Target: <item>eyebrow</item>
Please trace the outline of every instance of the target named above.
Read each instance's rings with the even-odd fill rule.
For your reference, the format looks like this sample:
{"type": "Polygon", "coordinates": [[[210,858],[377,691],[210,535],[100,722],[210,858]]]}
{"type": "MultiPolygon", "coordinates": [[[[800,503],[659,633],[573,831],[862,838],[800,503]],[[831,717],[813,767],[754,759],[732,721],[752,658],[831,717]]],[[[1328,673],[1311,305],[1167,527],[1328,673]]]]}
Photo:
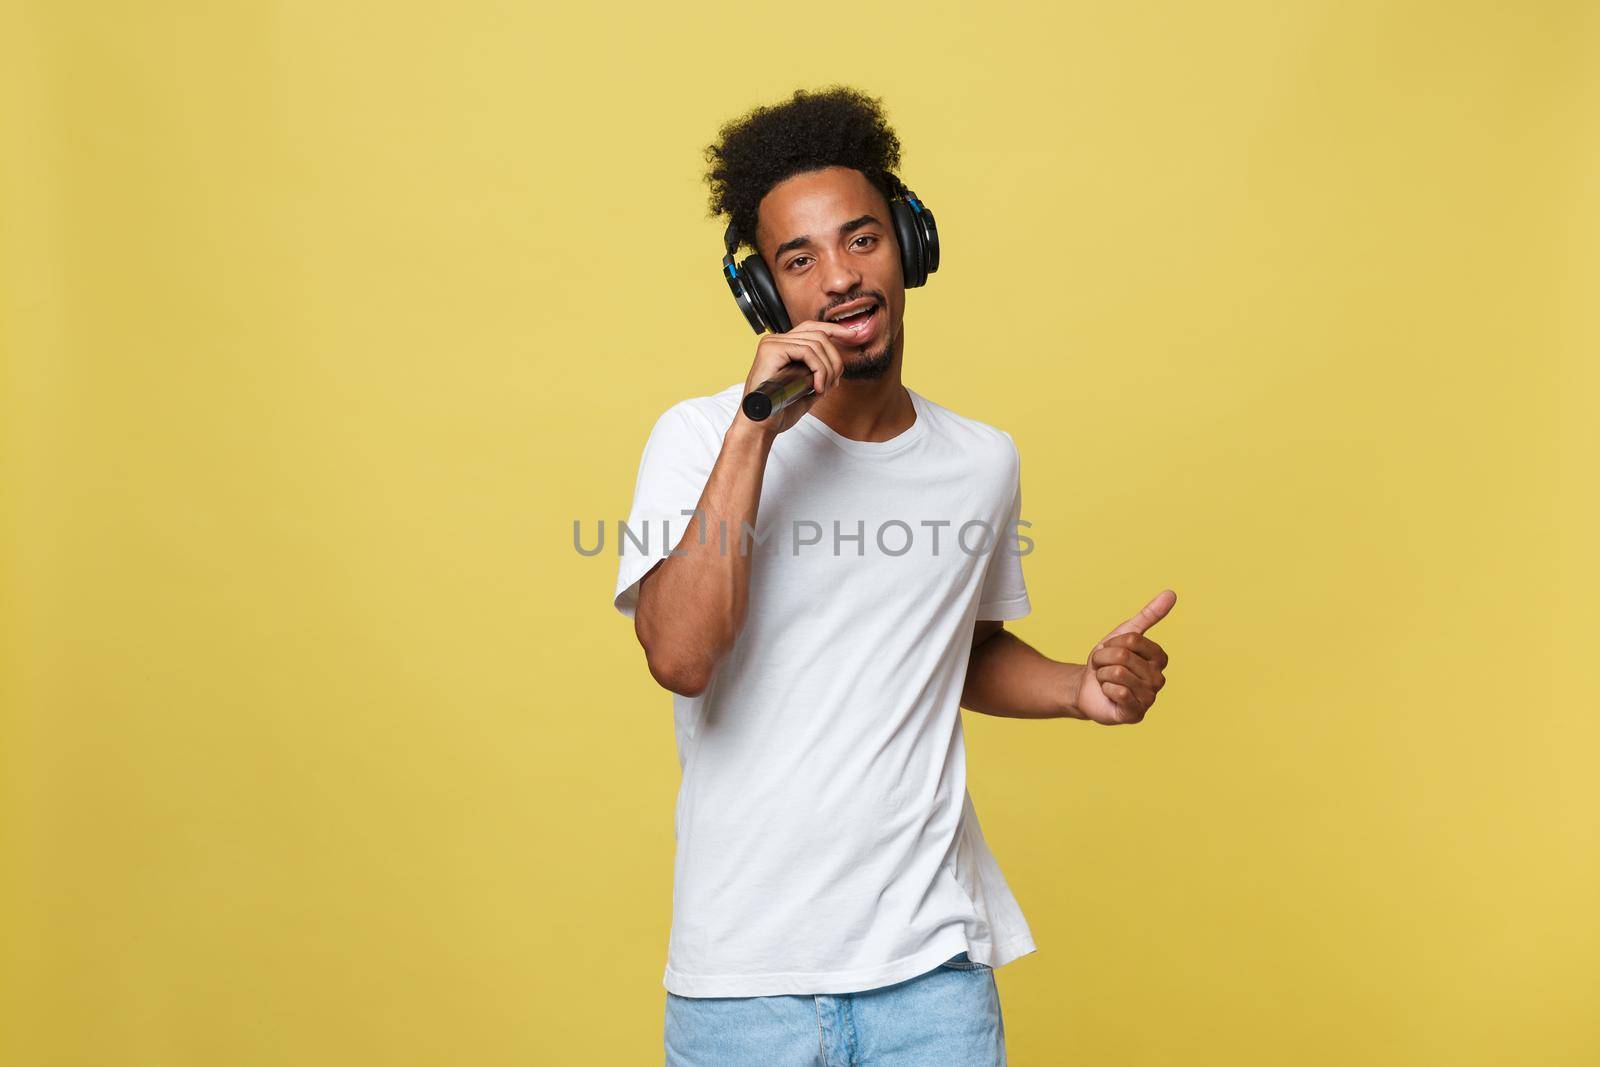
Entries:
{"type": "MultiPolygon", "coordinates": [[[[842,224],[838,230],[838,235],[842,237],[866,225],[877,225],[881,227],[882,223],[874,216],[870,214],[865,214],[842,224]]],[[[809,235],[802,235],[785,242],[778,247],[773,254],[775,260],[791,250],[811,245],[813,241],[809,235]]]]}

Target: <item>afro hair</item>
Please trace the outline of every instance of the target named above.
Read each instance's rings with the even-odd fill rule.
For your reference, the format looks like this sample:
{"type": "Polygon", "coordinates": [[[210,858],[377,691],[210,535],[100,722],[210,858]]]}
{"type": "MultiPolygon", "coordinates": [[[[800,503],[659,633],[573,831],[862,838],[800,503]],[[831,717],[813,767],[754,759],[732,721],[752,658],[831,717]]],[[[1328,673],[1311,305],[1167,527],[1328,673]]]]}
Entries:
{"type": "Polygon", "coordinates": [[[710,216],[729,216],[737,243],[755,248],[758,203],[776,184],[793,175],[830,166],[841,166],[860,170],[888,201],[895,193],[888,175],[900,166],[900,142],[883,113],[881,101],[849,87],[835,86],[818,91],[796,90],[791,98],[771,106],[759,106],[720,128],[718,142],[705,148],[710,216]]]}

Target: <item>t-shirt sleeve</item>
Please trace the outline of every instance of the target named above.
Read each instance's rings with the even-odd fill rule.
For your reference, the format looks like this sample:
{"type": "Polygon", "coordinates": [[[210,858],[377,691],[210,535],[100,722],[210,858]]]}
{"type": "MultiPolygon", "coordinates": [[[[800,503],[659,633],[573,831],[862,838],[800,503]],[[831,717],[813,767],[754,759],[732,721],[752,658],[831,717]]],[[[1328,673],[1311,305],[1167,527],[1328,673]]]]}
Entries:
{"type": "Polygon", "coordinates": [[[1017,534],[1019,529],[1021,491],[1020,480],[1020,455],[1008,433],[1012,462],[1008,469],[1013,487],[1011,505],[994,540],[994,546],[987,564],[976,618],[980,620],[1009,620],[1024,617],[1032,610],[1024,580],[1017,534]]]}
{"type": "Polygon", "coordinates": [[[639,581],[675,547],[694,519],[683,512],[695,509],[720,451],[721,441],[707,421],[683,401],[664,412],[655,423],[643,450],[626,530],[619,526],[616,540],[619,562],[613,604],[621,614],[633,618],[639,596],[639,581]]]}

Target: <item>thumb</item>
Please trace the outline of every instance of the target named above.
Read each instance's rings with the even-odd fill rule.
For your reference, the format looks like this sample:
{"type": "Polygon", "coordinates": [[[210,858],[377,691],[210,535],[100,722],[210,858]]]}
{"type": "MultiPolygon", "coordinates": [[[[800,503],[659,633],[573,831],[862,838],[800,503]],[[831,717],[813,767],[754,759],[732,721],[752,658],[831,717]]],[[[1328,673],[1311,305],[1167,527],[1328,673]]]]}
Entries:
{"type": "Polygon", "coordinates": [[[1157,595],[1134,616],[1124,622],[1102,639],[1102,644],[1113,637],[1130,632],[1142,634],[1157,623],[1168,614],[1176,602],[1176,594],[1172,589],[1166,589],[1157,595]]]}

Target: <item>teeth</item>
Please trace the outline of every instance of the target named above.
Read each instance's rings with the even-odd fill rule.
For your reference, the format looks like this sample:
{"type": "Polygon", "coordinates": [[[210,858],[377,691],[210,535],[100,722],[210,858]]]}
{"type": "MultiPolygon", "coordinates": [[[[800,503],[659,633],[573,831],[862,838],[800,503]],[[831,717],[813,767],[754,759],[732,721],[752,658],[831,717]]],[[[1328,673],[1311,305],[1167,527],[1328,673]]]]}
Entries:
{"type": "Polygon", "coordinates": [[[869,305],[865,307],[849,313],[834,316],[830,321],[836,321],[854,314],[858,314],[875,309],[876,305],[869,305]]]}

